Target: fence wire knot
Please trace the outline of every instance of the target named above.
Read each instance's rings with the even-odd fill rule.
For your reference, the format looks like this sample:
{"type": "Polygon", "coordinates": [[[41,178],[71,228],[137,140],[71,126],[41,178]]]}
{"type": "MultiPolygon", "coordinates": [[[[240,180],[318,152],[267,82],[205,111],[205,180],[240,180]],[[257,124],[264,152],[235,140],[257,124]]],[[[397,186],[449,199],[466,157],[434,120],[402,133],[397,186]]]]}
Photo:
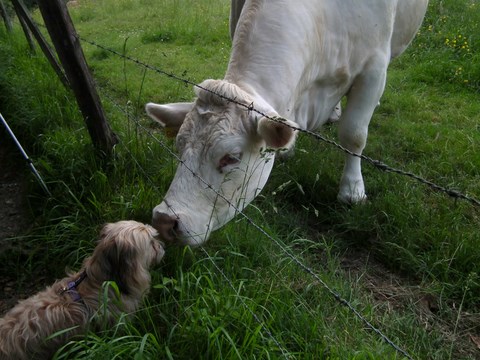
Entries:
{"type": "Polygon", "coordinates": [[[382,171],[387,171],[389,170],[389,166],[382,162],[383,161],[377,160],[373,160],[372,163],[375,167],[382,171]]]}

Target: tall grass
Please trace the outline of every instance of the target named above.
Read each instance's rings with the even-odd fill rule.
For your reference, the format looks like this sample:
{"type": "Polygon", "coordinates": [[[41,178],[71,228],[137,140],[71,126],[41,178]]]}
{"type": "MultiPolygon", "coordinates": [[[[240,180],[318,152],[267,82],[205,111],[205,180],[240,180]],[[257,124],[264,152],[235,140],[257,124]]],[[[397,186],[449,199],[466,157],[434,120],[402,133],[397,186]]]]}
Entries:
{"type": "MultiPolygon", "coordinates": [[[[263,193],[245,212],[379,328],[408,352],[421,359],[476,358],[475,348],[468,338],[479,333],[478,296],[480,289],[479,212],[469,204],[446,197],[408,179],[363,165],[369,201],[361,206],[344,207],[335,200],[344,154],[307,136],[300,136],[295,156],[277,164],[263,193]]],[[[109,163],[96,158],[72,94],[64,89],[40,54],[31,56],[18,24],[10,36],[0,29],[0,108],[40,169],[54,195],[47,199],[31,178],[30,204],[35,220],[29,232],[10,240],[18,246],[0,254],[0,272],[11,272],[12,267],[28,281],[40,270],[61,278],[66,265],[75,268],[92,250],[101,223],[129,218],[149,222],[152,208],[160,202],[172,179],[177,164],[166,149],[174,146],[143,114],[143,104],[148,101],[164,102],[191,100],[192,88],[144,69],[85,42],[83,48],[92,69],[110,121],[121,141],[109,163]],[[165,145],[160,144],[147,133],[154,133],[165,145]]],[[[142,309],[101,334],[89,334],[59,351],[57,358],[136,358],[213,359],[248,358],[275,359],[287,355],[303,359],[393,359],[401,357],[324,289],[316,280],[297,266],[278,246],[239,217],[214,234],[204,249],[169,248],[162,266],[153,272],[152,289],[142,309]]],[[[391,65],[386,92],[371,124],[366,154],[479,198],[480,84],[479,33],[480,5],[472,0],[432,0],[423,26],[409,51],[391,65]]],[[[196,82],[209,78],[222,78],[230,49],[228,30],[229,1],[84,0],[70,12],[81,36],[196,82]]],[[[336,125],[322,129],[323,134],[336,138],[336,125]]]]}

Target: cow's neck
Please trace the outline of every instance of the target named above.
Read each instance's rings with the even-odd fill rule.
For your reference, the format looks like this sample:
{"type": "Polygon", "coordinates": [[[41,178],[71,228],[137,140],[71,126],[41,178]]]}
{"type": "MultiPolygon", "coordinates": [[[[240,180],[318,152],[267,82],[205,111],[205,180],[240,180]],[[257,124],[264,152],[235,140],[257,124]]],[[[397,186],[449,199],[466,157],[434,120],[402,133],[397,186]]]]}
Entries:
{"type": "Polygon", "coordinates": [[[283,117],[288,117],[293,107],[291,85],[284,81],[278,76],[271,74],[276,84],[274,84],[266,79],[269,75],[264,72],[261,77],[257,77],[254,73],[251,77],[238,76],[232,77],[226,76],[225,79],[226,80],[237,85],[252,96],[253,100],[253,104],[256,109],[263,111],[272,112],[269,110],[273,110],[283,117]]]}
{"type": "Polygon", "coordinates": [[[252,53],[254,49],[246,49],[242,51],[233,51],[227,72],[224,79],[235,84],[250,94],[254,100],[254,105],[265,107],[264,101],[282,116],[288,117],[293,108],[294,100],[294,94],[295,88],[291,85],[298,83],[302,74],[303,66],[294,67],[286,62],[279,59],[282,55],[252,53]]]}
{"type": "MultiPolygon", "coordinates": [[[[309,22],[316,20],[306,15],[299,23],[293,23],[287,11],[277,10],[275,17],[268,16],[269,12],[268,7],[275,5],[265,3],[261,0],[251,1],[244,9],[236,30],[230,60],[225,78],[228,81],[237,85],[252,95],[254,99],[254,106],[260,103],[265,102],[281,116],[293,119],[305,97],[305,91],[309,91],[312,78],[316,78],[318,69],[312,67],[313,52],[323,45],[319,33],[311,34],[309,22]],[[306,46],[304,42],[297,39],[306,39],[311,46],[306,46]]],[[[327,113],[330,109],[324,111],[321,104],[316,110],[319,118],[324,117],[323,112],[327,113]]],[[[302,127],[310,127],[301,115],[297,120],[302,127]]]]}

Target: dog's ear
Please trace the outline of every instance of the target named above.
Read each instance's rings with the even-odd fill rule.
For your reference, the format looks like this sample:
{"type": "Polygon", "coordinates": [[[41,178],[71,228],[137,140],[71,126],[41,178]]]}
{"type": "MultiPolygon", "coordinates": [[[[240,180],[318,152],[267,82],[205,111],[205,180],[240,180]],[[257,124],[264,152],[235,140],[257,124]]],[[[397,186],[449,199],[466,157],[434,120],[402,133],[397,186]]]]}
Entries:
{"type": "Polygon", "coordinates": [[[134,276],[136,265],[135,261],[137,254],[135,247],[124,244],[119,245],[119,243],[110,239],[104,248],[103,259],[101,262],[101,270],[104,274],[106,280],[115,282],[121,292],[128,295],[130,293],[129,280],[134,276]]]}

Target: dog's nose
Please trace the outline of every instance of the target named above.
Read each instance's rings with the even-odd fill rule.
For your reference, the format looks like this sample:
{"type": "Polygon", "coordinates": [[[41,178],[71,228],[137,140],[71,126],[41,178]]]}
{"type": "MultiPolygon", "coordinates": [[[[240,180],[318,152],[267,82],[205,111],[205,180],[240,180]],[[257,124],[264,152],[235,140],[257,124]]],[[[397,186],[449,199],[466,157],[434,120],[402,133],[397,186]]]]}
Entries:
{"type": "Polygon", "coordinates": [[[178,226],[178,221],[177,217],[160,212],[154,212],[152,220],[152,225],[158,232],[161,239],[166,242],[173,242],[177,238],[178,226]]]}

